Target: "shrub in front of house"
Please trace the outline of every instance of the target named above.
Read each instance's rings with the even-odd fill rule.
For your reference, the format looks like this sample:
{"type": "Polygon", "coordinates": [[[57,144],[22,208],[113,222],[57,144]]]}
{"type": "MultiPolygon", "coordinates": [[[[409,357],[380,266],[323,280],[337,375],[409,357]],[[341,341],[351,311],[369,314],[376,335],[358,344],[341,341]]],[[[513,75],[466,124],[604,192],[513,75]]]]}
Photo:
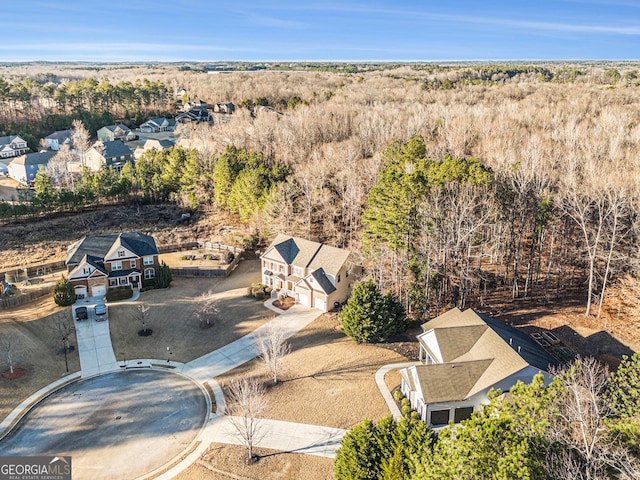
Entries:
{"type": "Polygon", "coordinates": [[[106,297],[106,301],[109,302],[118,301],[128,299],[133,296],[133,291],[131,287],[125,286],[117,287],[110,288],[107,292],[106,297]]]}
{"type": "Polygon", "coordinates": [[[153,280],[156,288],[168,288],[172,280],[172,274],[170,269],[164,261],[159,266],[155,268],[155,275],[153,280]]]}
{"type": "Polygon", "coordinates": [[[258,290],[253,293],[254,297],[259,300],[263,300],[265,297],[265,292],[262,290],[258,290]]]}
{"type": "Polygon", "coordinates": [[[57,305],[62,306],[69,306],[73,304],[76,300],[74,288],[73,286],[66,278],[62,277],[56,284],[54,288],[53,295],[54,301],[57,305]]]}

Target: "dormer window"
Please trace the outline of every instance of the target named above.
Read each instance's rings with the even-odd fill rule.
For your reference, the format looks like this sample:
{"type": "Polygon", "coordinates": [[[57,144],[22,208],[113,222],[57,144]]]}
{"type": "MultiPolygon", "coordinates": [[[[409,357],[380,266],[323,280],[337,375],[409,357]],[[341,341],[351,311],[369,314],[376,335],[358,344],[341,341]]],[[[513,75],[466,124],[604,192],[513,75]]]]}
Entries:
{"type": "Polygon", "coordinates": [[[118,250],[118,257],[125,257],[126,254],[124,250],[118,250]]]}

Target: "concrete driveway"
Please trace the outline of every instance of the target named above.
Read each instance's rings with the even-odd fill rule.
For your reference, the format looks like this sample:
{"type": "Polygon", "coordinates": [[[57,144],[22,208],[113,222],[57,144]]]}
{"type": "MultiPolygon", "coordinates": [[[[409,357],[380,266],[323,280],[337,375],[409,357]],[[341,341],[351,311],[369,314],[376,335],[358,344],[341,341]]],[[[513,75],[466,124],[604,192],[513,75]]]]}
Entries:
{"type": "Polygon", "coordinates": [[[112,345],[111,340],[108,320],[97,322],[95,312],[95,305],[98,303],[104,303],[104,298],[100,297],[91,297],[77,302],[73,305],[72,311],[75,324],[81,370],[83,379],[89,377],[102,373],[113,371],[118,369],[118,367],[112,345]],[[80,321],[76,319],[76,309],[81,306],[87,307],[88,315],[88,319],[80,321]]]}
{"type": "Polygon", "coordinates": [[[0,455],[72,455],[73,480],[133,479],[152,471],[174,458],[189,446],[207,420],[209,407],[203,390],[186,377],[160,370],[140,369],[113,373],[81,381],[65,387],[45,400],[7,437],[0,444],[0,455]]]}

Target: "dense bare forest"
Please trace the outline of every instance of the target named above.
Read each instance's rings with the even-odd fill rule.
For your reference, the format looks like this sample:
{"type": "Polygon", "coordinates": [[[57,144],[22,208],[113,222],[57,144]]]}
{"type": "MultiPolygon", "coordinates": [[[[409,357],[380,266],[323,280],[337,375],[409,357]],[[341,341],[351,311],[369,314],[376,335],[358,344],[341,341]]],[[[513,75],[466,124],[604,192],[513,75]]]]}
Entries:
{"type": "Polygon", "coordinates": [[[180,91],[211,103],[230,101],[240,107],[223,123],[180,127],[181,144],[198,147],[196,165],[186,163],[176,170],[177,185],[171,197],[195,207],[211,206],[240,213],[249,230],[266,240],[279,231],[349,247],[381,288],[393,291],[414,318],[425,318],[448,305],[482,305],[489,292],[499,288],[513,298],[533,297],[546,301],[575,294],[584,300],[586,314],[599,315],[609,295],[609,306],[623,304],[620,284],[633,291],[637,274],[640,141],[640,90],[636,64],[507,66],[493,65],[415,65],[356,73],[281,71],[209,73],[176,67],[42,65],[5,66],[0,71],[6,86],[0,99],[5,135],[11,126],[26,127],[50,115],[74,116],[80,109],[132,123],[146,115],[172,113],[180,91]],[[68,92],[73,85],[112,93],[70,103],[68,92]],[[17,97],[9,93],[27,82],[32,93],[17,97]],[[130,85],[132,94],[124,99],[115,94],[130,85]],[[251,205],[242,204],[249,192],[254,192],[251,205]],[[233,164],[231,176],[222,173],[233,164]],[[232,202],[233,187],[239,200],[232,202]]]}

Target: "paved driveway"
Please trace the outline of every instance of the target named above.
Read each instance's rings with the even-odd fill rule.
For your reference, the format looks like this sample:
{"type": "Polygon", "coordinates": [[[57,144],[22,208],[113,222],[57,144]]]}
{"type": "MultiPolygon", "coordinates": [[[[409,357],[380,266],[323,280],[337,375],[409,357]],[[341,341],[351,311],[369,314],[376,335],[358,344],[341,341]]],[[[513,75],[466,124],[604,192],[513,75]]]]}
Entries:
{"type": "Polygon", "coordinates": [[[193,382],[182,376],[163,371],[146,369],[123,371],[92,378],[67,386],[42,402],[23,422],[19,427],[0,443],[0,455],[72,455],[73,480],[133,479],[152,471],[181,453],[194,439],[207,419],[208,405],[203,391],[193,382]]]}
{"type": "Polygon", "coordinates": [[[77,303],[73,307],[73,316],[75,323],[76,333],[82,378],[90,377],[102,373],[113,371],[118,369],[118,367],[112,346],[109,328],[109,320],[97,322],[94,308],[97,303],[103,303],[105,299],[97,299],[93,297],[77,303]],[[88,311],[88,319],[79,321],[74,319],[76,318],[75,309],[80,306],[86,306],[88,311]]]}

